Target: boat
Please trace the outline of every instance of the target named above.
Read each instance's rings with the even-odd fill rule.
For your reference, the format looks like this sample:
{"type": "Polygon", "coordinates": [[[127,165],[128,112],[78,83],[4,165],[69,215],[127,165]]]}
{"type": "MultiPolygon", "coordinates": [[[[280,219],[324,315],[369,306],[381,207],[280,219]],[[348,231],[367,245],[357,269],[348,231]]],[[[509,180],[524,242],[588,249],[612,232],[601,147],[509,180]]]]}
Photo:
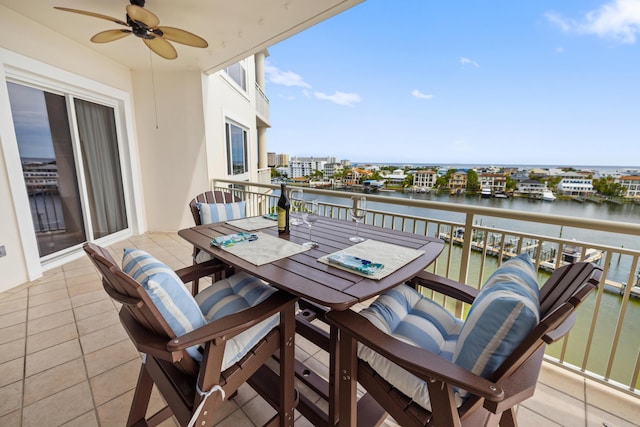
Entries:
{"type": "Polygon", "coordinates": [[[489,198],[492,196],[491,189],[490,187],[483,187],[480,194],[481,196],[481,198],[489,198]]]}
{"type": "Polygon", "coordinates": [[[542,194],[541,198],[543,201],[547,201],[552,202],[556,200],[556,197],[551,190],[546,189],[542,191],[542,194]]]}
{"type": "MultiPolygon", "coordinates": [[[[560,260],[560,266],[571,264],[581,261],[590,262],[597,262],[603,257],[603,252],[593,248],[586,248],[584,259],[582,256],[582,247],[578,246],[565,245],[563,248],[560,260]]],[[[556,266],[556,257],[540,262],[540,268],[551,272],[555,270],[556,266]]]]}
{"type": "Polygon", "coordinates": [[[504,199],[508,198],[508,195],[506,193],[502,192],[497,192],[494,194],[494,198],[504,198],[504,199]]]}

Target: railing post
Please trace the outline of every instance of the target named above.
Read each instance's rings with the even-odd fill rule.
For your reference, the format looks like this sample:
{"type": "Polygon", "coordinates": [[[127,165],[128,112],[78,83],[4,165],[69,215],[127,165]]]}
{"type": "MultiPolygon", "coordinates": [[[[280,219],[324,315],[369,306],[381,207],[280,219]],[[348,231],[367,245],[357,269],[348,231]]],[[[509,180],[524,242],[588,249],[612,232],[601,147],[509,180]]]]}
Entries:
{"type": "Polygon", "coordinates": [[[472,238],[473,226],[474,214],[470,213],[467,213],[466,216],[464,232],[464,237],[462,245],[462,251],[460,263],[460,269],[458,281],[462,283],[467,283],[469,266],[471,252],[472,238]]]}

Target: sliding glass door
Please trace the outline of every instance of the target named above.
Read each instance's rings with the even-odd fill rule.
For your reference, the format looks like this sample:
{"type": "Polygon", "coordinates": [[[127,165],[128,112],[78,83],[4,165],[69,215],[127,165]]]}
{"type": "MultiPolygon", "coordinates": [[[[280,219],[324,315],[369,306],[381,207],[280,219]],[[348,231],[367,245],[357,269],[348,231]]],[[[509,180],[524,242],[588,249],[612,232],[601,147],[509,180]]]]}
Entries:
{"type": "Polygon", "coordinates": [[[22,166],[40,257],[47,257],[78,245],[88,240],[93,240],[128,228],[114,111],[112,107],[74,98],[67,94],[56,93],[16,83],[8,83],[10,102],[22,166]]]}

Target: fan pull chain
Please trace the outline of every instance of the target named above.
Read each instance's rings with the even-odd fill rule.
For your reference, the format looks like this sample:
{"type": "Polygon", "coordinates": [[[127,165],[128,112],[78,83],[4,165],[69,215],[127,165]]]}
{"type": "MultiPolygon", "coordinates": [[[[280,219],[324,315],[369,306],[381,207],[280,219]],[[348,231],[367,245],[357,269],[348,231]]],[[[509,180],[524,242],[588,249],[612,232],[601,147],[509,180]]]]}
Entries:
{"type": "Polygon", "coordinates": [[[151,50],[149,50],[150,66],[151,70],[152,84],[152,89],[154,102],[155,124],[156,130],[158,130],[158,116],[157,107],[156,90],[154,73],[153,64],[153,59],[151,50]]]}

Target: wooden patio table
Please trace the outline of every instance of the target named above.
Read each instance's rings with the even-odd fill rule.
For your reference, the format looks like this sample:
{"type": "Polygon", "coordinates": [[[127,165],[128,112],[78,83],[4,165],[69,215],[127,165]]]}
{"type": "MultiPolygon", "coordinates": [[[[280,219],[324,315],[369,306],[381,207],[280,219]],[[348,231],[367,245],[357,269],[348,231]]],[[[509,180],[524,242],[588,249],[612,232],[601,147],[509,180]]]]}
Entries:
{"type": "MultiPolygon", "coordinates": [[[[337,388],[333,386],[338,366],[337,344],[338,331],[332,326],[328,335],[325,329],[310,322],[317,318],[323,321],[326,310],[344,310],[359,302],[363,302],[393,287],[410,279],[426,268],[439,256],[444,246],[443,241],[437,238],[368,225],[359,225],[359,235],[364,238],[425,252],[380,280],[374,279],[319,262],[318,258],[355,245],[348,239],[355,234],[355,222],[322,217],[312,226],[312,239],[319,247],[281,259],[258,266],[223,249],[211,245],[211,240],[215,237],[246,231],[226,222],[202,225],[180,230],[178,234],[190,243],[236,269],[245,271],[268,282],[273,286],[299,296],[301,311],[297,317],[296,331],[330,353],[329,384],[301,363],[296,361],[296,374],[299,379],[329,402],[329,417],[305,396],[301,395],[298,410],[314,425],[335,425],[337,420],[337,388]]],[[[258,232],[281,238],[299,244],[308,241],[309,231],[306,225],[292,226],[290,235],[279,235],[274,221],[273,227],[261,228],[258,232]]],[[[385,260],[372,260],[379,263],[385,260]]]]}

